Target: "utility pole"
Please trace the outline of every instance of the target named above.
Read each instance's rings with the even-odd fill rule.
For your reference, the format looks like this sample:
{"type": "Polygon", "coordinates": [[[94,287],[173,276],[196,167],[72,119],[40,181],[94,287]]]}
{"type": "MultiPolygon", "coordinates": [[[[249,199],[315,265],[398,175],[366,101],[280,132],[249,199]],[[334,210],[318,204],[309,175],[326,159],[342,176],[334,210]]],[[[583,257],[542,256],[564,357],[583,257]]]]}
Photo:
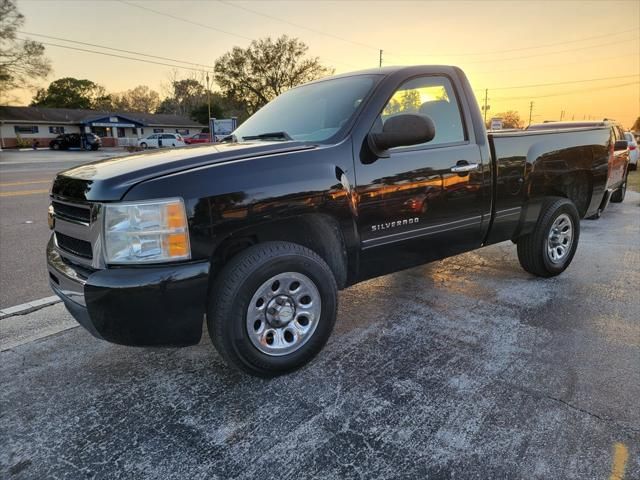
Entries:
{"type": "Polygon", "coordinates": [[[208,113],[208,123],[210,123],[211,115],[211,110],[210,91],[210,87],[209,85],[210,79],[208,71],[206,73],[207,99],[208,113]]]}
{"type": "Polygon", "coordinates": [[[383,67],[382,66],[382,59],[383,51],[381,48],[379,51],[379,68],[383,67]]]}
{"type": "Polygon", "coordinates": [[[488,89],[485,89],[485,96],[483,109],[484,113],[484,123],[486,127],[487,114],[487,110],[490,108],[488,104],[488,89]]]}
{"type": "Polygon", "coordinates": [[[532,114],[534,103],[533,101],[530,101],[530,105],[529,120],[529,125],[531,125],[532,118],[532,114]]]}

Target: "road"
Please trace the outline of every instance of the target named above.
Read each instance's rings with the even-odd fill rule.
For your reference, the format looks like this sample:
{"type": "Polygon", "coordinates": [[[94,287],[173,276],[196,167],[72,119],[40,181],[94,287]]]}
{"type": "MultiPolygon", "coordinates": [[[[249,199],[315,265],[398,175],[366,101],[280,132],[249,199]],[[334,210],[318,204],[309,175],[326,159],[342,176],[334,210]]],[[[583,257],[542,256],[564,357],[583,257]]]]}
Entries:
{"type": "Polygon", "coordinates": [[[94,152],[75,151],[59,152],[41,150],[37,151],[0,151],[0,266],[0,309],[52,295],[48,285],[48,277],[44,260],[44,250],[50,234],[47,224],[48,193],[55,173],[70,167],[84,163],[123,154],[121,150],[105,150],[94,152]]]}
{"type": "Polygon", "coordinates": [[[630,191],[624,204],[612,204],[599,221],[583,221],[579,248],[570,268],[554,279],[536,279],[520,269],[513,246],[508,242],[356,285],[342,292],[336,329],[325,350],[306,369],[268,382],[228,370],[205,337],[199,345],[185,349],[127,348],[98,341],[75,324],[60,304],[26,315],[0,320],[2,331],[0,368],[3,384],[0,394],[0,478],[219,479],[452,479],[640,479],[640,229],[640,194],[630,191]]]}

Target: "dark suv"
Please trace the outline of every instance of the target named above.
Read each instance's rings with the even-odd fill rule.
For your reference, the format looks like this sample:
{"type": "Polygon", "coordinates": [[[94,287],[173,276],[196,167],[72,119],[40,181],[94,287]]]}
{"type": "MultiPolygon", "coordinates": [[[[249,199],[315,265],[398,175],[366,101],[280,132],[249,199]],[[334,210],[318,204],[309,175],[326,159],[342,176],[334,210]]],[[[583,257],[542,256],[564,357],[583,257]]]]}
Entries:
{"type": "Polygon", "coordinates": [[[66,150],[72,148],[82,148],[94,151],[99,149],[101,145],[101,138],[92,133],[85,133],[81,134],[75,133],[69,134],[61,134],[51,141],[49,145],[50,149],[57,150],[66,150]]]}

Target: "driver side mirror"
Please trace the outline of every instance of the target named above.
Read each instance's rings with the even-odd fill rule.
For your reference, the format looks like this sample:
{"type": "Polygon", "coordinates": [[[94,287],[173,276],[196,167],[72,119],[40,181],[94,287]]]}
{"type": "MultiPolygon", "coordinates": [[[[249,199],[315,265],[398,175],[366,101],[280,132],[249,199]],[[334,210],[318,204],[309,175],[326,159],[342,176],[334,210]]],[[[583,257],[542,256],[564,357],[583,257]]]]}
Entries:
{"type": "Polygon", "coordinates": [[[435,136],[435,126],[431,118],[425,115],[417,114],[400,114],[389,118],[385,121],[382,133],[370,133],[368,136],[368,142],[373,153],[379,157],[389,156],[385,152],[389,149],[394,147],[415,145],[431,141],[435,136]]]}

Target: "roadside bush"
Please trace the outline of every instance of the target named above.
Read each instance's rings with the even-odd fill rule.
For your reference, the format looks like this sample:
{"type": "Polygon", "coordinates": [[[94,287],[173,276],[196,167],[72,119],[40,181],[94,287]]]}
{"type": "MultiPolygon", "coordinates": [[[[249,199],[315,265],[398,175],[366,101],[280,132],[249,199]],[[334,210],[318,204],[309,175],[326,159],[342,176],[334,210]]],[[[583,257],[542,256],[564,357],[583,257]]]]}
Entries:
{"type": "Polygon", "coordinates": [[[20,135],[16,135],[17,148],[28,148],[32,146],[32,141],[25,139],[23,139],[20,135]]]}

